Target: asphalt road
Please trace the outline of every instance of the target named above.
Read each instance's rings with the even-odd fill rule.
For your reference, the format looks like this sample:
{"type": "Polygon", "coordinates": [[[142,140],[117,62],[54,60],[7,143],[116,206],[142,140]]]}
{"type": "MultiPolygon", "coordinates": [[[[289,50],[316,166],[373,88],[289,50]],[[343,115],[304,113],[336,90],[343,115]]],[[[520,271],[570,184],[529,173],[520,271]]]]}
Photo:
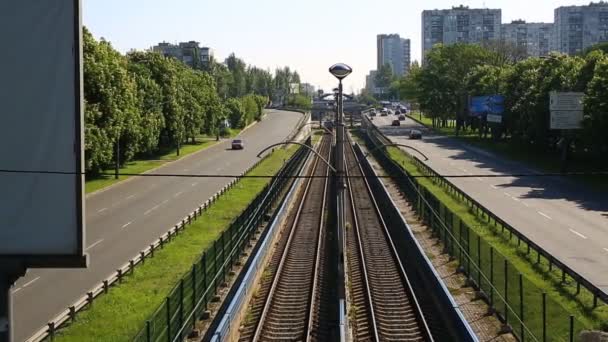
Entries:
{"type": "MultiPolygon", "coordinates": [[[[201,204],[228,182],[229,178],[134,177],[130,180],[88,197],[86,201],[86,238],[87,252],[90,257],[90,266],[86,269],[45,269],[31,270],[13,287],[15,334],[16,341],[23,341],[84,294],[168,230],[181,219],[201,204]]],[[[302,117],[299,113],[270,110],[262,121],[244,132],[240,136],[245,142],[245,149],[240,151],[230,151],[230,141],[224,141],[205,150],[164,166],[153,172],[162,173],[239,174],[257,161],[257,153],[270,144],[284,140],[302,117]]]]}
{"type": "MultiPolygon", "coordinates": [[[[495,178],[474,177],[468,178],[451,178],[453,183],[553,255],[604,291],[608,293],[608,195],[583,186],[562,177],[516,177],[506,176],[495,178]]],[[[382,132],[394,142],[408,144],[422,151],[430,159],[426,163],[439,173],[445,175],[501,175],[539,173],[539,171],[520,163],[503,159],[493,154],[463,143],[455,139],[433,134],[427,129],[409,118],[398,127],[389,126],[396,116],[381,117],[377,116],[373,122],[382,132]],[[423,140],[409,140],[406,135],[412,127],[423,132],[423,140]]]]}

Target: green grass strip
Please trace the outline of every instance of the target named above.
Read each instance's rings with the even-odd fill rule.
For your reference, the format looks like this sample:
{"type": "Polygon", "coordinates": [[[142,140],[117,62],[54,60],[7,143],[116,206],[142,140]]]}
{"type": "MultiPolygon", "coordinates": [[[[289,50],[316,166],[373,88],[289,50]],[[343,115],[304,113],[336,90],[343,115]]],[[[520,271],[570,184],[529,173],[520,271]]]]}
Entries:
{"type": "MultiPolygon", "coordinates": [[[[130,341],[144,326],[145,322],[163,302],[165,298],[185,273],[191,270],[192,265],[213,242],[248,205],[270,180],[266,178],[244,178],[222,196],[192,224],[162,249],[156,251],[153,258],[147,259],[145,263],[136,268],[133,274],[125,277],[122,284],[111,288],[107,295],[103,295],[96,299],[91,307],[80,313],[74,323],[60,331],[56,341],[67,342],[102,341],[130,341]]],[[[297,150],[297,145],[286,149],[278,149],[251,171],[249,175],[275,175],[287,159],[297,150]]]]}
{"type": "MultiPolygon", "coordinates": [[[[551,272],[546,259],[537,264],[537,255],[534,251],[527,255],[527,248],[523,242],[519,247],[516,238],[511,239],[507,231],[503,232],[485,219],[477,215],[468,205],[428,178],[417,178],[420,185],[428,190],[457,217],[454,221],[462,220],[472,231],[471,238],[468,242],[473,263],[477,260],[477,241],[476,236],[480,236],[481,268],[489,279],[490,269],[489,247],[493,248],[495,252],[493,261],[494,283],[500,294],[504,296],[504,259],[509,262],[508,281],[508,292],[509,304],[519,314],[519,274],[523,275],[524,301],[524,322],[538,339],[542,339],[542,292],[547,293],[547,335],[550,340],[567,340],[569,325],[569,315],[575,315],[575,332],[585,329],[608,329],[608,306],[604,304],[592,310],[593,295],[583,289],[576,296],[576,283],[568,277],[562,284],[561,272],[555,266],[551,272]]],[[[390,157],[412,175],[424,175],[421,171],[406,153],[396,147],[388,147],[387,151],[390,157]]],[[[510,322],[519,332],[519,323],[510,315],[510,322]]],[[[490,293],[490,285],[482,280],[481,285],[486,292],[490,293]]],[[[472,279],[477,279],[477,271],[471,266],[472,279]]],[[[453,233],[457,238],[461,235],[459,229],[454,229],[453,233]]],[[[502,307],[497,305],[498,309],[503,312],[502,307]]]]}

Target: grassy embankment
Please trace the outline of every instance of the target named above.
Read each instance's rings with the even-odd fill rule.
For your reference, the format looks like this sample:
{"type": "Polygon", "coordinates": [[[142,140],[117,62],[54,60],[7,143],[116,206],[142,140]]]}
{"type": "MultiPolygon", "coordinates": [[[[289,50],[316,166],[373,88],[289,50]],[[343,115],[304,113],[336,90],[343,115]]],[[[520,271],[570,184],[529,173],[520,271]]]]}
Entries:
{"type": "MultiPolygon", "coordinates": [[[[76,322],[60,332],[56,340],[64,342],[105,341],[129,341],[144,327],[145,321],[159,306],[181,277],[191,269],[192,265],[210,245],[248,205],[270,180],[269,178],[244,178],[203,213],[197,220],[162,249],[158,250],[153,257],[135,269],[134,273],[127,275],[119,286],[111,288],[108,294],[100,297],[93,303],[92,307],[80,313],[77,317],[76,322]]],[[[297,150],[297,145],[284,149],[278,149],[258,166],[250,172],[250,175],[274,175],[288,158],[297,150]]]]}
{"type": "MultiPolygon", "coordinates": [[[[542,330],[542,292],[547,293],[547,319],[548,337],[552,340],[566,340],[568,336],[569,323],[569,315],[575,315],[575,332],[584,329],[608,329],[608,306],[604,305],[592,310],[593,295],[584,290],[576,296],[576,283],[568,278],[562,284],[561,272],[554,268],[550,270],[547,260],[537,263],[537,255],[534,251],[529,254],[523,243],[518,246],[517,239],[511,239],[507,231],[503,232],[485,219],[476,214],[469,206],[428,178],[417,178],[420,184],[431,192],[464,223],[481,237],[482,253],[481,268],[489,279],[490,261],[488,257],[488,250],[490,246],[497,252],[494,259],[494,284],[504,284],[503,267],[504,258],[508,260],[517,272],[511,271],[508,276],[509,282],[508,296],[510,305],[519,311],[519,274],[522,274],[524,281],[524,320],[529,329],[540,339],[539,334],[542,330]]],[[[422,175],[421,171],[403,151],[392,146],[388,151],[391,158],[401,165],[412,175],[422,175]]],[[[477,260],[477,242],[472,240],[470,248],[473,260],[477,260]]],[[[496,286],[500,294],[504,296],[504,287],[496,286]]],[[[519,330],[519,324],[514,324],[514,329],[519,330]]]]}

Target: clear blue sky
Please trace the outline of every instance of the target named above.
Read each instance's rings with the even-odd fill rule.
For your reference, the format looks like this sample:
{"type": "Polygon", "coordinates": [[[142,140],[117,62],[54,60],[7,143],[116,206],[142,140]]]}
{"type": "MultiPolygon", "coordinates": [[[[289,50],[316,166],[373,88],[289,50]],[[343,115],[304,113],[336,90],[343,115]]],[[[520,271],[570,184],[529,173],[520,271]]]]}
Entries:
{"type": "Polygon", "coordinates": [[[420,59],[421,49],[421,12],[425,9],[443,9],[462,4],[474,8],[502,8],[502,23],[517,19],[523,19],[529,22],[553,22],[553,8],[568,5],[587,5],[590,0],[492,0],[459,1],[436,0],[418,1],[394,0],[213,0],[83,0],[83,22],[97,38],[104,37],[123,53],[131,49],[146,49],[161,41],[175,42],[195,40],[214,49],[217,57],[222,60],[232,52],[250,64],[273,70],[278,66],[287,65],[299,71],[302,80],[323,87],[326,91],[333,88],[337,82],[327,72],[328,67],[335,62],[345,62],[355,70],[345,81],[345,91],[358,90],[364,86],[365,76],[376,64],[376,35],[382,33],[397,33],[412,40],[412,59],[420,59]]]}

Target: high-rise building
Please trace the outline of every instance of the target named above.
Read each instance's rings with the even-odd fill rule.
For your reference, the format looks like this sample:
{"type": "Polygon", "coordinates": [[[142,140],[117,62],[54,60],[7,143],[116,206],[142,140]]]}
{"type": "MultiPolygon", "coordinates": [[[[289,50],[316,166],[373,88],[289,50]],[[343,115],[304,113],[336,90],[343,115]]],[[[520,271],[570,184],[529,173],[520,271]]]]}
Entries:
{"type": "Polygon", "coordinates": [[[399,76],[406,75],[409,71],[411,59],[410,48],[410,40],[401,38],[398,34],[381,34],[377,36],[377,65],[378,69],[382,66],[388,64],[392,69],[394,75],[399,76]]]}
{"type": "Polygon", "coordinates": [[[496,40],[500,38],[501,20],[501,9],[471,9],[462,5],[451,9],[437,10],[426,10],[422,12],[422,52],[423,62],[427,52],[436,44],[443,44],[448,45],[458,43],[472,43],[479,44],[489,40],[496,40]]]}
{"type": "Polygon", "coordinates": [[[200,47],[199,42],[193,41],[182,42],[177,45],[171,44],[166,42],[162,42],[157,45],[152,47],[152,51],[160,53],[166,56],[175,58],[181,61],[191,67],[200,66],[204,66],[208,64],[213,55],[213,50],[207,47],[200,47]]]}
{"type": "Polygon", "coordinates": [[[366,74],[366,80],[365,87],[369,93],[374,93],[375,85],[375,80],[377,73],[377,71],[375,70],[371,70],[367,76],[366,74]]]}
{"type": "Polygon", "coordinates": [[[554,11],[555,31],[555,47],[557,51],[569,54],[576,54],[595,44],[603,42],[608,42],[608,2],[601,1],[597,3],[591,3],[586,6],[569,6],[559,7],[554,11]]]}
{"type": "Polygon", "coordinates": [[[521,48],[525,49],[527,55],[532,57],[547,56],[550,52],[556,50],[553,45],[554,23],[527,23],[523,20],[517,20],[506,24],[502,24],[501,31],[501,39],[506,42],[512,43],[521,48]]]}

